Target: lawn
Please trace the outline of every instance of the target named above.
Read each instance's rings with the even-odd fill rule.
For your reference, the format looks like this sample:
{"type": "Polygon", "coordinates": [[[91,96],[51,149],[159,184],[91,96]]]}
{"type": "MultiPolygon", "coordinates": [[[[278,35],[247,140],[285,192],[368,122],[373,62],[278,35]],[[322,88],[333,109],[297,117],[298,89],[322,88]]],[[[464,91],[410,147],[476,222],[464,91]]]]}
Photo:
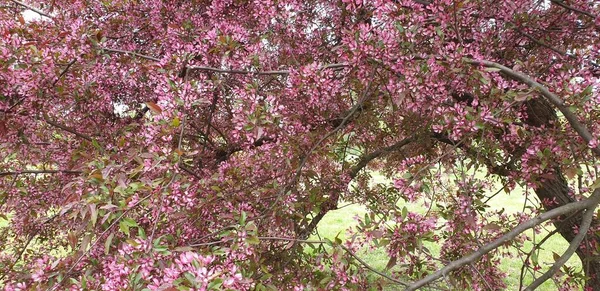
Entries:
{"type": "MultiPolygon", "coordinates": [[[[357,215],[362,217],[367,210],[363,205],[353,204],[334,211],[330,211],[319,224],[318,228],[318,232],[321,237],[332,239],[339,235],[342,240],[345,238],[345,230],[350,227],[354,227],[356,223],[353,217],[357,215]]],[[[569,244],[558,234],[556,234],[545,242],[538,257],[538,261],[545,271],[554,262],[553,253],[562,254],[569,244]]],[[[488,204],[491,205],[492,210],[504,208],[506,213],[517,213],[522,211],[524,198],[522,189],[509,194],[500,194],[493,198],[488,204]]],[[[522,262],[520,257],[516,256],[512,258],[504,258],[499,268],[508,274],[505,280],[508,287],[507,290],[518,290],[519,286],[519,278],[521,270],[522,262]]],[[[361,251],[358,255],[370,265],[378,270],[384,270],[389,258],[383,249],[374,251],[361,251]]],[[[556,287],[550,279],[536,290],[556,290],[556,287]]],[[[568,261],[567,265],[580,269],[580,261],[575,255],[568,261]]],[[[429,243],[424,245],[435,254],[439,254],[440,246],[429,243]]],[[[411,204],[410,209],[417,212],[425,213],[426,209],[416,204],[411,204]]],[[[536,235],[538,241],[545,236],[548,232],[553,230],[553,227],[549,227],[536,235]]],[[[533,277],[529,274],[524,281],[525,286],[533,281],[533,277]]],[[[527,242],[523,248],[528,251],[531,250],[532,244],[527,242]]],[[[381,178],[375,177],[379,182],[381,182],[381,178]]],[[[531,230],[526,234],[532,235],[531,230]]],[[[401,286],[398,286],[398,290],[402,290],[401,286]]],[[[389,290],[396,290],[392,286],[389,290]]],[[[315,239],[318,237],[314,236],[311,238],[315,239]]]]}

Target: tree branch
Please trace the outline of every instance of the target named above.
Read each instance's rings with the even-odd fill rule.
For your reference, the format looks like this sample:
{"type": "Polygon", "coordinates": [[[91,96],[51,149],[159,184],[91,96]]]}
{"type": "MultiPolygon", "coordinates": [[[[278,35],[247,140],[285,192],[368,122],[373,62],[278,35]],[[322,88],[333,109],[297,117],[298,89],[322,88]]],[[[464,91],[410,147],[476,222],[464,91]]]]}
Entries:
{"type": "Polygon", "coordinates": [[[541,46],[553,51],[558,54],[562,56],[566,56],[572,58],[577,58],[573,55],[567,54],[567,53],[551,46],[552,45],[547,44],[544,42],[525,32],[520,30],[521,29],[516,29],[517,32],[522,35],[529,39],[540,46],[541,46]]]}
{"type": "Polygon", "coordinates": [[[76,268],[85,257],[93,250],[95,245],[118,223],[120,222],[123,217],[131,211],[136,208],[142,203],[151,197],[155,193],[150,193],[149,195],[145,196],[139,200],[132,206],[126,209],[101,233],[97,237],[89,246],[75,261],[64,274],[63,278],[58,280],[55,285],[47,289],[47,291],[52,291],[56,290],[62,286],[70,277],[71,272],[76,268]]]}
{"type": "MultiPolygon", "coordinates": [[[[497,239],[481,247],[475,252],[451,262],[443,268],[410,285],[406,290],[409,291],[416,290],[436,280],[461,267],[474,262],[486,254],[499,247],[505,243],[513,239],[519,234],[544,222],[550,219],[577,211],[583,209],[592,209],[591,214],[600,201],[600,188],[595,190],[591,196],[584,200],[575,202],[561,206],[546,212],[518,225],[509,232],[497,239]]],[[[586,215],[589,213],[586,210],[586,215]]]]}
{"type": "Polygon", "coordinates": [[[83,173],[83,171],[71,170],[22,170],[20,171],[19,171],[0,172],[0,177],[16,175],[27,174],[35,174],[33,175],[42,174],[56,174],[60,173],[65,174],[79,174],[83,173]]]}
{"type": "Polygon", "coordinates": [[[597,17],[592,14],[586,11],[581,10],[577,8],[570,6],[566,4],[561,0],[551,0],[549,1],[559,6],[571,11],[581,14],[585,15],[593,19],[594,19],[597,17]]]}
{"type": "Polygon", "coordinates": [[[65,69],[61,72],[57,78],[53,83],[53,85],[54,87],[67,72],[70,68],[76,61],[78,59],[74,59],[68,63],[65,69]]]}
{"type": "MultiPolygon", "coordinates": [[[[188,69],[190,70],[211,72],[225,74],[233,74],[256,75],[289,75],[290,71],[288,70],[257,71],[239,70],[231,69],[232,70],[224,69],[220,69],[212,67],[200,66],[189,66],[188,69]]],[[[336,69],[343,68],[349,66],[347,63],[337,63],[333,64],[326,65],[321,67],[322,70],[327,69],[336,69]]]]}
{"type": "MultiPolygon", "coordinates": [[[[270,209],[275,206],[277,202],[279,202],[282,196],[290,185],[294,185],[299,181],[302,170],[311,154],[319,147],[321,143],[345,126],[346,124],[355,113],[369,97],[368,93],[371,89],[373,78],[373,74],[371,74],[371,79],[368,84],[359,101],[351,108],[349,112],[340,123],[337,127],[327,133],[313,145],[301,160],[296,170],[294,177],[290,183],[280,191],[276,200],[269,208],[270,209]]],[[[303,239],[307,238],[328,211],[337,207],[337,196],[334,202],[330,202],[326,207],[322,207],[320,211],[317,215],[304,230],[300,231],[298,236],[303,239]]],[[[331,196],[329,202],[332,199],[331,196]]]]}
{"type": "Polygon", "coordinates": [[[73,134],[80,138],[84,139],[90,142],[94,141],[93,140],[92,138],[84,134],[82,134],[69,127],[62,125],[53,121],[49,119],[47,114],[45,112],[43,115],[44,120],[49,124],[53,126],[61,129],[68,132],[73,134]]]}
{"type": "MultiPolygon", "coordinates": [[[[351,169],[349,175],[351,179],[354,179],[362,169],[366,167],[368,163],[375,159],[392,152],[400,150],[404,146],[417,140],[417,135],[412,135],[390,146],[379,149],[361,158],[359,162],[351,169]]],[[[306,239],[310,235],[330,209],[324,207],[311,221],[307,227],[302,231],[300,232],[299,237],[302,239],[306,239]]],[[[330,200],[336,200],[330,203],[337,205],[337,200],[339,196],[329,197],[330,200]]]]}
{"type": "MultiPolygon", "coordinates": [[[[498,69],[503,73],[512,78],[526,84],[535,89],[539,90],[540,93],[561,112],[575,131],[583,138],[586,143],[589,143],[593,138],[592,134],[589,131],[578,119],[576,115],[570,111],[570,109],[566,106],[564,101],[557,95],[549,91],[549,89],[544,86],[523,73],[517,72],[505,66],[494,62],[482,60],[476,60],[465,58],[466,62],[473,65],[478,65],[490,68],[494,68],[498,69]]],[[[600,147],[591,148],[595,155],[600,156],[600,147]]]]}
{"type": "Polygon", "coordinates": [[[158,58],[147,55],[141,54],[136,52],[123,50],[117,49],[106,48],[102,47],[103,48],[99,48],[103,51],[114,53],[124,54],[126,55],[130,55],[134,56],[153,61],[159,62],[162,61],[158,58]]]}
{"type": "Polygon", "coordinates": [[[528,252],[523,264],[521,268],[519,284],[519,290],[522,290],[524,277],[525,277],[525,269],[530,258],[533,253],[538,249],[550,238],[555,234],[559,232],[560,230],[568,225],[566,222],[573,218],[579,214],[581,210],[570,214],[569,216],[562,220],[561,224],[557,226],[554,230],[549,233],[541,240],[537,243],[533,245],[531,250],[528,252]]]}
{"type": "Polygon", "coordinates": [[[38,9],[24,3],[20,1],[12,0],[12,2],[16,4],[32,11],[40,15],[48,18],[53,19],[54,17],[38,9]]]}
{"type": "MultiPolygon", "coordinates": [[[[340,244],[339,246],[347,252],[351,256],[355,259],[362,265],[369,270],[393,282],[404,286],[408,286],[408,283],[399,280],[391,277],[382,272],[378,271],[378,270],[371,266],[359,257],[352,251],[348,248],[340,244]]],[[[258,237],[259,241],[260,240],[287,241],[292,242],[315,244],[326,244],[326,241],[318,240],[308,240],[291,238],[275,237],[258,237]]]]}
{"type": "Polygon", "coordinates": [[[395,151],[399,150],[403,147],[408,144],[417,141],[417,135],[413,135],[406,138],[390,146],[379,149],[373,152],[362,157],[356,165],[350,171],[349,175],[352,179],[356,177],[361,170],[368,165],[368,163],[377,158],[395,151]]]}

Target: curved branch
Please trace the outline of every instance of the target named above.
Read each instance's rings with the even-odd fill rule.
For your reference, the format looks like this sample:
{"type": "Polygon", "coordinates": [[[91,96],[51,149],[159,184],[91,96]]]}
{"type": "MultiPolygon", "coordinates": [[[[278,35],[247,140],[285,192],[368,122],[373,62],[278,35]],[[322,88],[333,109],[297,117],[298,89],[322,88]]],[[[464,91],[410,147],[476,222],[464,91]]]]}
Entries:
{"type": "MultiPolygon", "coordinates": [[[[580,122],[575,114],[571,112],[562,99],[554,93],[550,92],[548,88],[534,80],[530,77],[522,73],[513,70],[500,64],[494,62],[483,60],[476,60],[465,58],[466,62],[473,65],[478,65],[490,68],[494,68],[498,69],[503,73],[512,78],[528,85],[533,88],[538,90],[547,100],[560,110],[571,126],[584,140],[588,144],[593,138],[593,137],[589,130],[580,122]]],[[[600,147],[591,148],[595,155],[600,156],[600,147]]]]}
{"type": "MultiPolygon", "coordinates": [[[[594,209],[600,201],[600,188],[595,190],[591,196],[584,200],[571,203],[548,211],[520,224],[509,232],[497,239],[481,247],[475,252],[451,262],[443,268],[410,285],[406,290],[409,291],[416,290],[440,278],[461,267],[474,262],[486,254],[506,243],[525,231],[550,219],[584,209],[594,209]]],[[[589,213],[586,211],[586,215],[589,213]]],[[[591,213],[594,211],[588,211],[591,213]]]]}
{"type": "Polygon", "coordinates": [[[519,284],[519,290],[522,290],[524,277],[525,275],[526,262],[528,262],[532,254],[538,249],[550,238],[555,234],[557,233],[563,228],[569,224],[565,223],[567,221],[580,214],[580,210],[576,212],[572,213],[569,216],[562,220],[562,223],[549,233],[541,240],[537,243],[533,245],[531,250],[528,252],[523,264],[521,268],[519,284]]]}

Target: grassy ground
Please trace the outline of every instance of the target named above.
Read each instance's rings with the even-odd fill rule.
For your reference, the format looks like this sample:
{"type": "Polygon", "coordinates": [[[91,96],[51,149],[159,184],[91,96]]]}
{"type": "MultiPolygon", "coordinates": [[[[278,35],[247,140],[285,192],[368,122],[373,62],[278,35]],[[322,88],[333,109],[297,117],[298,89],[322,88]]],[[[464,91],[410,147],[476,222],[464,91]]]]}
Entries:
{"type": "MultiPolygon", "coordinates": [[[[366,211],[364,206],[354,204],[328,213],[319,224],[318,231],[320,236],[332,239],[339,235],[342,240],[345,236],[345,231],[348,227],[352,227],[356,224],[353,218],[356,215],[363,216],[366,211]]],[[[557,233],[544,243],[543,248],[538,257],[538,261],[545,271],[554,262],[553,253],[562,254],[569,244],[557,233]]],[[[516,191],[512,195],[502,194],[493,198],[488,204],[492,205],[492,209],[499,209],[504,208],[506,213],[516,213],[522,210],[524,197],[520,191],[516,191]]],[[[509,274],[505,280],[508,287],[507,290],[518,290],[519,286],[519,279],[522,263],[522,258],[516,257],[503,259],[499,269],[509,274]]],[[[360,257],[372,266],[379,270],[383,270],[388,262],[389,258],[383,249],[378,251],[360,252],[360,257]]],[[[556,286],[549,280],[536,290],[557,290],[556,286]]],[[[575,256],[568,261],[567,265],[580,269],[580,260],[575,256]]],[[[439,245],[429,244],[425,246],[430,249],[434,254],[439,254],[440,249],[439,245]]],[[[550,228],[535,235],[538,241],[554,228],[550,228]]],[[[417,206],[411,206],[410,210],[423,213],[427,210],[417,206]]],[[[533,281],[532,275],[525,277],[524,282],[525,286],[533,281]]],[[[529,251],[532,247],[531,243],[526,243],[524,249],[529,251]]],[[[531,235],[531,232],[526,233],[531,235]]]]}

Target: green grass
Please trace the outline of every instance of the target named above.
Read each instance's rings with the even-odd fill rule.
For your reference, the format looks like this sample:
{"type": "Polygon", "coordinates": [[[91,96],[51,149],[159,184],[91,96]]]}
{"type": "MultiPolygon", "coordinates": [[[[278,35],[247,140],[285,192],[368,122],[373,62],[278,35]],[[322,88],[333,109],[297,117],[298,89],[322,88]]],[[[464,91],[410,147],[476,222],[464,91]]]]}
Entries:
{"type": "MultiPolygon", "coordinates": [[[[356,226],[356,221],[352,218],[356,215],[363,216],[367,211],[365,206],[354,204],[328,213],[319,224],[318,229],[319,235],[323,238],[333,239],[337,236],[342,239],[345,239],[346,229],[356,226]]],[[[523,191],[518,189],[511,194],[500,194],[493,198],[488,204],[491,205],[491,210],[498,210],[504,208],[507,214],[517,213],[522,211],[524,198],[523,191]]],[[[569,244],[558,234],[556,234],[545,242],[538,256],[538,261],[544,272],[554,262],[553,253],[562,254],[569,244]]],[[[515,256],[511,258],[503,258],[499,268],[508,275],[504,282],[507,284],[507,290],[518,290],[522,263],[521,256],[515,256]]],[[[371,266],[378,270],[383,270],[388,262],[389,258],[384,250],[366,251],[362,250],[358,255],[371,266]]],[[[536,290],[556,290],[557,288],[550,279],[536,290]]],[[[567,263],[568,266],[572,266],[579,270],[581,265],[579,258],[573,256],[567,263]]],[[[425,245],[433,254],[439,254],[440,250],[440,245],[429,243],[425,245]]],[[[541,240],[548,232],[554,230],[551,226],[536,235],[536,241],[541,240]]],[[[425,213],[426,209],[417,204],[412,205],[408,208],[416,212],[425,213]]],[[[524,286],[526,286],[533,281],[531,274],[525,275],[524,286]]],[[[523,249],[527,251],[531,250],[532,244],[528,242],[524,244],[523,249]]],[[[525,233],[531,236],[534,232],[530,231],[525,233]]],[[[381,182],[381,177],[376,177],[377,181],[381,182]]],[[[516,250],[511,253],[516,254],[516,250]]],[[[395,290],[393,286],[390,290],[395,290]]],[[[318,238],[314,236],[311,238],[318,238]]]]}

